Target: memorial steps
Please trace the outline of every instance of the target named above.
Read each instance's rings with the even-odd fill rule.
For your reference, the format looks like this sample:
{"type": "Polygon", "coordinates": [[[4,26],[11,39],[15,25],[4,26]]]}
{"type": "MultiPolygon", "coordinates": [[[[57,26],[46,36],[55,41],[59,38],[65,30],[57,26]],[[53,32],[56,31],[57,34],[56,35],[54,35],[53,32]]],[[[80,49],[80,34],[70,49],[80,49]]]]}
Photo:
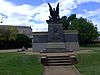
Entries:
{"type": "Polygon", "coordinates": [[[41,58],[41,63],[46,66],[55,66],[66,65],[70,65],[78,63],[77,62],[76,57],[75,56],[71,57],[73,56],[44,56],[42,57],[41,58]]]}

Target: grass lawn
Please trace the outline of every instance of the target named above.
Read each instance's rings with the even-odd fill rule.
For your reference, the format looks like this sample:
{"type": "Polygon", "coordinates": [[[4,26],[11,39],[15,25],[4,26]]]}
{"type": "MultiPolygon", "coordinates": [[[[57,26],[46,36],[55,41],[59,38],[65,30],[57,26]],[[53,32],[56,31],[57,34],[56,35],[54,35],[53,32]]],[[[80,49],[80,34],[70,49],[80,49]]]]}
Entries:
{"type": "Polygon", "coordinates": [[[94,51],[89,53],[83,54],[78,54],[77,56],[79,60],[79,63],[76,65],[75,65],[81,73],[83,75],[100,75],[100,50],[94,50],[94,51]]]}
{"type": "Polygon", "coordinates": [[[41,75],[43,68],[44,67],[40,64],[39,57],[39,56],[30,55],[26,55],[21,53],[0,53],[0,75],[41,75]]]}

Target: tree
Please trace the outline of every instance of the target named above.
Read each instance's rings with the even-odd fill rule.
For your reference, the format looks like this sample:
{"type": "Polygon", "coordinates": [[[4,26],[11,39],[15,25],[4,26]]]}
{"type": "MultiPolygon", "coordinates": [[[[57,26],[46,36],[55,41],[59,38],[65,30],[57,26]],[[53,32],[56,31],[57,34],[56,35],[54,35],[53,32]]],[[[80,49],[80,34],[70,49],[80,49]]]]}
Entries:
{"type": "Polygon", "coordinates": [[[0,41],[5,40],[4,33],[3,35],[4,31],[1,27],[0,29],[0,41]]]}
{"type": "Polygon", "coordinates": [[[15,27],[11,26],[7,26],[3,28],[0,28],[0,38],[3,40],[8,41],[12,40],[16,40],[16,36],[18,33],[17,29],[15,27]]]}
{"type": "Polygon", "coordinates": [[[15,47],[13,46],[14,44],[15,39],[16,41],[16,36],[18,33],[17,29],[15,27],[11,26],[3,26],[5,27],[1,27],[0,30],[0,49],[11,48],[15,47]]]}
{"type": "Polygon", "coordinates": [[[27,35],[23,34],[17,34],[16,41],[18,44],[18,46],[19,44],[21,48],[23,45],[28,45],[26,46],[31,45],[32,41],[27,35]]]}
{"type": "Polygon", "coordinates": [[[67,21],[67,17],[65,16],[63,16],[62,19],[63,30],[67,30],[68,29],[68,25],[69,25],[67,21]]]}
{"type": "Polygon", "coordinates": [[[73,15],[69,16],[67,20],[69,25],[71,24],[74,19],[76,19],[76,14],[71,14],[73,15]]]}
{"type": "MultiPolygon", "coordinates": [[[[78,30],[79,34],[79,41],[81,44],[90,43],[94,41],[96,38],[97,40],[98,34],[97,27],[94,26],[92,22],[87,20],[87,19],[80,17],[81,18],[76,18],[76,16],[77,15],[73,14],[67,18],[67,23],[68,21],[67,25],[68,24],[66,27],[68,26],[68,29],[71,30],[78,30]]],[[[63,27],[64,27],[64,26],[63,25],[63,27]]]]}
{"type": "Polygon", "coordinates": [[[14,27],[13,26],[9,26],[8,25],[7,30],[9,33],[8,32],[9,36],[8,34],[9,40],[16,40],[17,34],[18,34],[18,30],[14,27]]]}
{"type": "Polygon", "coordinates": [[[76,14],[73,14],[67,18],[68,17],[64,16],[61,18],[62,20],[63,29],[66,30],[68,30],[70,25],[71,25],[72,21],[72,20],[76,19],[76,14]]]}

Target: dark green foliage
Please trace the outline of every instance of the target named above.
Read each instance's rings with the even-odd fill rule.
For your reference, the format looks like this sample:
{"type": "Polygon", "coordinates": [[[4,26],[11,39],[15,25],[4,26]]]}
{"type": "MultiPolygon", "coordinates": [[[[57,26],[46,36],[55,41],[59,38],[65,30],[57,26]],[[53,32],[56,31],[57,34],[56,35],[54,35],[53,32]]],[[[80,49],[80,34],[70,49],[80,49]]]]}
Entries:
{"type": "Polygon", "coordinates": [[[97,27],[94,26],[92,22],[87,20],[87,19],[80,17],[81,18],[76,18],[76,16],[77,15],[73,14],[67,18],[66,22],[64,21],[63,23],[63,16],[62,19],[62,23],[65,30],[68,30],[66,29],[70,30],[78,30],[79,34],[79,40],[80,44],[85,44],[93,42],[94,40],[98,38],[98,34],[97,27]],[[64,23],[66,24],[63,24],[64,23]],[[68,28],[66,28],[66,27],[67,27],[68,28]]]}
{"type": "Polygon", "coordinates": [[[5,26],[7,27],[0,28],[0,49],[4,49],[11,48],[11,45],[13,49],[14,47],[14,43],[16,42],[14,42],[16,39],[16,35],[17,37],[18,32],[16,28],[12,26],[5,26]]]}
{"type": "Polygon", "coordinates": [[[33,40],[26,35],[22,34],[17,34],[16,40],[17,46],[22,47],[24,45],[29,46],[27,47],[31,46],[32,41],[33,40]]]}
{"type": "Polygon", "coordinates": [[[18,48],[22,48],[23,45],[26,45],[27,47],[31,47],[32,43],[31,45],[32,42],[31,39],[27,36],[23,34],[18,34],[18,32],[16,28],[12,26],[5,26],[7,27],[0,28],[0,49],[5,49],[18,48]]]}
{"type": "Polygon", "coordinates": [[[69,16],[67,20],[68,20],[68,23],[71,23],[75,18],[76,20],[76,14],[71,14],[73,15],[69,16]]]}
{"type": "Polygon", "coordinates": [[[67,19],[67,17],[65,16],[63,16],[62,19],[63,30],[67,30],[68,28],[68,24],[69,26],[67,19]]]}
{"type": "Polygon", "coordinates": [[[22,42],[25,43],[31,42],[31,40],[27,35],[21,34],[17,34],[16,41],[22,42]]]}

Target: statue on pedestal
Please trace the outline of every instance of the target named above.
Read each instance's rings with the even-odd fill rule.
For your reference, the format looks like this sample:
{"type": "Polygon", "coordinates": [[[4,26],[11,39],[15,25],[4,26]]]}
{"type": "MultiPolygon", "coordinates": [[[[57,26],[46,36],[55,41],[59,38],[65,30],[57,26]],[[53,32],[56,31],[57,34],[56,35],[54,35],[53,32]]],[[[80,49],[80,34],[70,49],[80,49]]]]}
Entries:
{"type": "Polygon", "coordinates": [[[49,8],[50,13],[49,20],[55,21],[59,20],[59,2],[57,5],[56,10],[54,7],[53,10],[51,6],[48,2],[49,8]]]}

